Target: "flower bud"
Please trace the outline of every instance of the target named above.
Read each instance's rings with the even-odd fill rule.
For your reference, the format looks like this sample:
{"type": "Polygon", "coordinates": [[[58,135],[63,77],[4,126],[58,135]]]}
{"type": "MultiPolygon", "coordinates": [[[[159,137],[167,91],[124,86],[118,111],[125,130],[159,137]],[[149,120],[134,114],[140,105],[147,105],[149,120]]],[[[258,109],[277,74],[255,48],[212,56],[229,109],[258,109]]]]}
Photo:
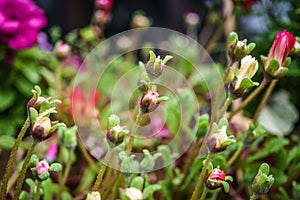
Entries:
{"type": "Polygon", "coordinates": [[[125,195],[131,200],[141,200],[143,199],[143,195],[141,191],[139,189],[132,187],[130,188],[126,188],[125,191],[125,195]]]}
{"type": "Polygon", "coordinates": [[[59,60],[63,60],[70,54],[71,50],[70,46],[67,44],[60,41],[56,43],[54,50],[55,55],[59,60]]]}
{"type": "Polygon", "coordinates": [[[159,55],[157,58],[153,51],[150,51],[149,54],[150,54],[150,58],[147,64],[146,65],[146,71],[148,74],[150,78],[156,78],[162,75],[163,69],[168,61],[174,57],[170,56],[166,56],[163,61],[162,58],[161,60],[159,55]]]}
{"type": "Polygon", "coordinates": [[[186,24],[192,27],[194,27],[198,25],[200,21],[199,15],[198,14],[193,12],[190,12],[186,14],[184,18],[186,24]]]}
{"type": "Polygon", "coordinates": [[[236,141],[230,137],[228,137],[226,132],[227,126],[222,126],[222,128],[217,130],[217,132],[213,134],[206,140],[206,144],[209,151],[213,152],[217,152],[225,150],[227,146],[228,146],[232,143],[236,141]]]}
{"type": "Polygon", "coordinates": [[[274,79],[284,77],[288,70],[287,65],[288,67],[290,60],[288,59],[287,61],[287,57],[290,53],[294,47],[296,40],[296,38],[290,33],[285,30],[283,31],[278,33],[275,40],[274,41],[270,50],[268,56],[264,65],[264,70],[267,75],[274,79]]]}
{"type": "Polygon", "coordinates": [[[231,32],[233,33],[230,33],[230,37],[227,46],[227,54],[229,58],[232,62],[241,60],[244,57],[250,53],[255,47],[255,43],[249,43],[247,46],[247,40],[245,39],[241,41],[238,40],[238,36],[235,32],[231,32]]]}
{"type": "Polygon", "coordinates": [[[63,128],[59,129],[59,135],[60,139],[65,147],[68,149],[75,149],[75,148],[77,145],[77,140],[76,136],[77,132],[77,127],[75,126],[68,128],[63,128]]]}
{"type": "Polygon", "coordinates": [[[96,191],[89,193],[87,196],[86,200],[101,200],[101,196],[99,192],[94,192],[96,191]]]}
{"type": "Polygon", "coordinates": [[[229,183],[228,185],[227,181],[233,181],[231,176],[226,176],[226,175],[223,171],[218,168],[214,168],[209,175],[206,180],[206,187],[209,189],[214,190],[218,188],[223,186],[224,189],[226,193],[227,192],[229,191],[229,183]]]}
{"type": "Polygon", "coordinates": [[[149,91],[145,93],[141,99],[140,104],[140,108],[143,113],[148,113],[153,111],[158,107],[158,103],[157,105],[156,103],[159,97],[159,94],[157,92],[153,91],[149,91]]]}
{"type": "Polygon", "coordinates": [[[39,116],[33,126],[32,131],[31,133],[33,138],[39,140],[44,140],[50,137],[51,136],[50,131],[52,125],[51,124],[51,119],[50,121],[49,117],[44,116],[39,116]]]}
{"type": "Polygon", "coordinates": [[[238,97],[240,97],[244,95],[248,90],[254,86],[256,86],[260,83],[254,82],[250,79],[254,76],[258,69],[258,63],[255,58],[251,57],[253,56],[247,55],[249,56],[245,56],[241,61],[241,66],[235,74],[234,78],[231,82],[229,86],[231,93],[238,97]]]}
{"type": "Polygon", "coordinates": [[[216,189],[222,186],[221,182],[224,181],[225,181],[226,175],[223,171],[217,168],[216,168],[214,169],[213,169],[211,173],[209,175],[206,181],[206,187],[209,189],[216,189]]]}
{"type": "Polygon", "coordinates": [[[50,167],[47,161],[43,160],[41,161],[36,164],[36,167],[38,175],[41,175],[48,172],[50,167]]]}
{"type": "Polygon", "coordinates": [[[116,126],[115,126],[108,131],[106,135],[107,140],[111,143],[117,146],[118,145],[122,143],[126,134],[128,133],[128,131],[123,129],[124,128],[118,125],[116,126]]]}
{"type": "Polygon", "coordinates": [[[145,16],[144,13],[139,11],[139,12],[134,13],[132,21],[132,27],[135,28],[140,28],[149,27],[151,24],[151,22],[148,17],[145,16]]]}
{"type": "Polygon", "coordinates": [[[252,189],[255,196],[258,197],[262,195],[267,193],[271,187],[275,180],[273,176],[271,175],[268,176],[269,172],[269,166],[267,163],[263,163],[260,167],[257,174],[254,179],[252,183],[252,189]]]}

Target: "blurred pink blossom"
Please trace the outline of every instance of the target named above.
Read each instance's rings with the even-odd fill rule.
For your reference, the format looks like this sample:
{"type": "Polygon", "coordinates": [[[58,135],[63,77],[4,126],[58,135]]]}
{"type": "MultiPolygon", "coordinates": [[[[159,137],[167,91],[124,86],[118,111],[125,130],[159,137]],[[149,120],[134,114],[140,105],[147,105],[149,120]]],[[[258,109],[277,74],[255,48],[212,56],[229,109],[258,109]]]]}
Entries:
{"type": "Polygon", "coordinates": [[[36,168],[38,173],[38,175],[44,174],[44,173],[48,172],[49,168],[50,168],[48,162],[44,160],[41,161],[36,164],[36,168]]]}
{"type": "Polygon", "coordinates": [[[38,32],[46,25],[47,21],[43,10],[38,7],[30,0],[0,0],[0,40],[8,45],[11,49],[16,50],[20,50],[24,49],[29,48],[36,44],[37,40],[38,32]]]}

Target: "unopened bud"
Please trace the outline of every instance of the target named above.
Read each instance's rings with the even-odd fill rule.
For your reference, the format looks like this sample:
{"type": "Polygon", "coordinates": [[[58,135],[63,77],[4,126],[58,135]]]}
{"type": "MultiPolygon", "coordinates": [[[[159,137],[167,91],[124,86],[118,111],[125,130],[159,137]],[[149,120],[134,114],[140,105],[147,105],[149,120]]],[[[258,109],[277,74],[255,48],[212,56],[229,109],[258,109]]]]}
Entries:
{"type": "Polygon", "coordinates": [[[218,168],[214,168],[209,175],[206,181],[206,187],[209,189],[214,190],[223,186],[226,193],[227,192],[229,191],[229,186],[227,182],[225,181],[232,181],[232,177],[226,175],[223,171],[218,168]]]}
{"type": "Polygon", "coordinates": [[[156,78],[160,76],[161,76],[162,73],[165,66],[167,62],[173,58],[173,57],[168,55],[162,60],[159,55],[157,58],[153,51],[150,51],[149,54],[150,54],[150,58],[147,64],[146,65],[146,71],[148,74],[150,78],[156,78]]]}
{"type": "Polygon", "coordinates": [[[258,197],[262,195],[267,193],[271,187],[274,182],[275,178],[271,175],[267,175],[269,174],[269,166],[267,163],[263,163],[260,167],[257,174],[254,179],[252,185],[252,189],[255,196],[258,197]]]}
{"type": "Polygon", "coordinates": [[[67,44],[60,41],[61,42],[57,42],[57,44],[55,46],[54,51],[55,55],[58,59],[63,60],[70,54],[71,50],[70,46],[67,44]]]}
{"type": "Polygon", "coordinates": [[[140,109],[142,113],[148,113],[153,111],[158,107],[159,103],[157,103],[157,102],[159,98],[159,94],[157,92],[153,91],[147,91],[142,97],[140,103],[140,109]]]}
{"type": "Polygon", "coordinates": [[[32,131],[31,133],[33,138],[39,140],[44,140],[50,137],[51,136],[50,131],[52,125],[51,124],[51,119],[50,121],[49,117],[44,116],[39,116],[33,126],[32,131]]]}
{"type": "Polygon", "coordinates": [[[94,192],[96,191],[89,193],[87,196],[86,200],[101,200],[101,196],[99,192],[94,192]]]}
{"type": "Polygon", "coordinates": [[[122,143],[126,134],[128,133],[128,131],[123,129],[124,128],[118,125],[116,126],[115,126],[108,131],[106,137],[109,142],[117,146],[118,145],[122,143]]]}

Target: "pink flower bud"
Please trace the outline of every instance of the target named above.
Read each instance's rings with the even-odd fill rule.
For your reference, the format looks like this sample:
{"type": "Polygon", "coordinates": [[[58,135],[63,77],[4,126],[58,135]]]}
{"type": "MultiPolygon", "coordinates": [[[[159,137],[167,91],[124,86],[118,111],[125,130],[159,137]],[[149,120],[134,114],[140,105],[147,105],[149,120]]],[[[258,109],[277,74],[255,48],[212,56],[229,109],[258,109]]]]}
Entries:
{"type": "Polygon", "coordinates": [[[36,164],[36,168],[39,176],[40,175],[43,174],[49,171],[49,167],[50,169],[48,162],[44,160],[41,161],[36,164]]]}
{"type": "Polygon", "coordinates": [[[153,91],[149,91],[145,93],[141,99],[140,104],[140,108],[143,113],[148,113],[153,111],[157,108],[159,104],[157,104],[157,101],[159,97],[159,94],[157,92],[153,91]]]}
{"type": "Polygon", "coordinates": [[[221,170],[217,168],[214,168],[210,174],[209,175],[206,181],[206,187],[209,189],[216,189],[222,186],[221,182],[226,180],[226,174],[221,170]]]}
{"type": "Polygon", "coordinates": [[[55,47],[54,51],[57,58],[63,60],[70,54],[71,50],[70,46],[67,44],[62,42],[58,42],[55,47]]]}
{"type": "Polygon", "coordinates": [[[52,128],[51,121],[49,118],[50,117],[41,116],[40,117],[39,116],[33,126],[32,131],[31,133],[33,138],[36,139],[40,140],[44,140],[50,137],[51,136],[50,132],[51,126],[52,128]]]}
{"type": "Polygon", "coordinates": [[[296,40],[296,38],[290,33],[285,30],[278,33],[269,52],[264,68],[265,72],[272,77],[275,78],[280,75],[280,73],[285,64],[286,59],[294,47],[296,40]],[[279,67],[276,71],[268,69],[270,66],[271,68],[270,63],[273,59],[277,61],[279,63],[279,67]],[[272,73],[269,72],[274,72],[272,73]]]}

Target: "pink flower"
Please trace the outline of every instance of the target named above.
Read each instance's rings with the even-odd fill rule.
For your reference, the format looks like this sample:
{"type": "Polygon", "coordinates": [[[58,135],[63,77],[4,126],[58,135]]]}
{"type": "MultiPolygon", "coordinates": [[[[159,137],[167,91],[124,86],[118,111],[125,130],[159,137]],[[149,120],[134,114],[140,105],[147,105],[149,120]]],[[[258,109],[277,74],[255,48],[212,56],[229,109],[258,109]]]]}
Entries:
{"type": "Polygon", "coordinates": [[[95,3],[96,7],[99,8],[106,10],[110,10],[113,4],[113,0],[96,0],[95,3]]]}
{"type": "Polygon", "coordinates": [[[85,125],[90,123],[92,119],[98,116],[98,112],[95,108],[97,101],[98,103],[99,96],[99,92],[95,91],[89,96],[84,93],[79,86],[76,86],[73,90],[71,96],[71,103],[69,108],[70,112],[73,117],[76,116],[76,123],[80,124],[81,125],[85,125]]]}
{"type": "Polygon", "coordinates": [[[36,164],[36,168],[39,176],[40,175],[43,174],[49,171],[49,167],[50,169],[48,162],[44,160],[41,161],[36,164]]]}
{"type": "Polygon", "coordinates": [[[0,0],[0,40],[8,45],[11,49],[16,50],[20,50],[32,47],[36,43],[39,30],[45,26],[47,21],[43,10],[38,7],[30,0],[0,0]]]}
{"type": "Polygon", "coordinates": [[[50,144],[46,153],[46,159],[50,162],[54,161],[57,155],[57,151],[58,151],[57,145],[53,144],[50,144]]]}
{"type": "Polygon", "coordinates": [[[269,52],[268,57],[268,61],[270,61],[272,59],[277,59],[280,64],[280,66],[283,66],[286,59],[288,55],[292,50],[296,41],[296,38],[290,33],[285,30],[283,31],[278,33],[274,42],[269,52]]]}

